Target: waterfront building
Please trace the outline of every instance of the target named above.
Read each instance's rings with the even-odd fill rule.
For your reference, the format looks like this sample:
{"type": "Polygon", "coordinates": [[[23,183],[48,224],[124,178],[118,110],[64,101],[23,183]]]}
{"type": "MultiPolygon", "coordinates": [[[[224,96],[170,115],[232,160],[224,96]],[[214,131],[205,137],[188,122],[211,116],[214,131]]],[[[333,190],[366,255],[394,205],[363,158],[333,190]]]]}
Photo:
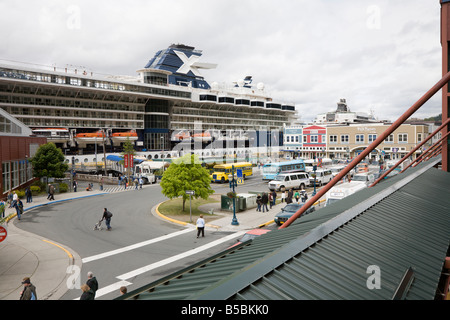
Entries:
{"type": "MultiPolygon", "coordinates": [[[[322,126],[310,125],[290,127],[286,126],[284,130],[284,142],[283,151],[286,153],[292,153],[294,156],[308,159],[314,156],[321,157],[326,157],[334,159],[350,159],[357,156],[380,135],[385,131],[389,124],[384,123],[356,123],[322,126]]],[[[398,128],[379,145],[370,157],[373,160],[385,159],[394,160],[402,158],[427,137],[431,131],[428,125],[423,123],[419,124],[403,124],[398,128]]],[[[424,150],[417,150],[413,157],[415,158],[424,150]]],[[[423,147],[426,148],[429,144],[423,147]]]]}

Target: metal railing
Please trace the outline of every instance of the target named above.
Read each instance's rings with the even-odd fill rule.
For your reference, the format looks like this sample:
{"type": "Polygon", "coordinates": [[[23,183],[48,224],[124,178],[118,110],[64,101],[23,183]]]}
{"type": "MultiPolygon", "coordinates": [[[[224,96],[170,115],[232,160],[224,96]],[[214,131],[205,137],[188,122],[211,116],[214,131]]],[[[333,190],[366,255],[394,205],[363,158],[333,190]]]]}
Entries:
{"type": "Polygon", "coordinates": [[[278,229],[282,229],[287,227],[299,217],[317,201],[329,190],[344,177],[360,162],[402,124],[415,112],[432,97],[445,85],[450,81],[450,72],[448,72],[428,91],[401,116],[362,152],[339,173],[328,183],[323,187],[313,196],[290,218],[278,229]]]}

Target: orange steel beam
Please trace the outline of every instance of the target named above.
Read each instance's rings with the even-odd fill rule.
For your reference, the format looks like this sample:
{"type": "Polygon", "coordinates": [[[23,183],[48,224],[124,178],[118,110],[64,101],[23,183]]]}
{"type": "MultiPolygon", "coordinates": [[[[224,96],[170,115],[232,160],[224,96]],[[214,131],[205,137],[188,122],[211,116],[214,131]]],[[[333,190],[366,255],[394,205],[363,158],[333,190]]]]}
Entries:
{"type": "MultiPolygon", "coordinates": [[[[438,128],[424,140],[413,149],[411,151],[392,167],[382,175],[371,185],[368,187],[372,187],[376,185],[379,181],[381,181],[390,173],[396,168],[410,156],[417,150],[422,146],[429,140],[438,133],[449,123],[450,123],[450,118],[449,118],[438,128]]],[[[402,172],[404,171],[403,169],[402,172]]]]}
{"type": "Polygon", "coordinates": [[[413,165],[414,168],[416,166],[425,159],[429,154],[430,153],[434,152],[434,151],[440,143],[442,143],[445,138],[450,134],[450,131],[449,131],[439,140],[428,149],[422,154],[412,162],[399,173],[401,173],[406,170],[409,166],[413,165]]]}
{"type": "Polygon", "coordinates": [[[330,189],[345,176],[363,159],[403,123],[416,111],[425,103],[445,85],[450,81],[450,72],[447,72],[440,80],[417,101],[373,142],[365,149],[350,163],[328,183],[317,192],[315,196],[311,197],[297,212],[282,225],[278,228],[281,229],[286,228],[325,194],[330,189]]]}

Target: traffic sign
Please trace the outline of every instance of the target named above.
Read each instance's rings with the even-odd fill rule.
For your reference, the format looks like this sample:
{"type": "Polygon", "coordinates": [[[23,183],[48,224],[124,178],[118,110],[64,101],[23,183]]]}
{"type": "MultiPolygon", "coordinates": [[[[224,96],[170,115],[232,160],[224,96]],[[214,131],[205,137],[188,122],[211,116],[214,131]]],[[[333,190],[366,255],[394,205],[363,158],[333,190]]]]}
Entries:
{"type": "Polygon", "coordinates": [[[243,178],[243,170],[242,169],[238,169],[236,170],[237,176],[237,178],[243,178]]]}
{"type": "Polygon", "coordinates": [[[244,179],[242,178],[237,178],[237,184],[240,185],[244,184],[244,179]]]}
{"type": "Polygon", "coordinates": [[[6,228],[5,228],[2,226],[0,226],[0,242],[4,241],[5,240],[7,236],[7,232],[6,228]]]}
{"type": "Polygon", "coordinates": [[[189,195],[194,195],[195,193],[195,191],[193,190],[186,190],[185,193],[189,195]]]}

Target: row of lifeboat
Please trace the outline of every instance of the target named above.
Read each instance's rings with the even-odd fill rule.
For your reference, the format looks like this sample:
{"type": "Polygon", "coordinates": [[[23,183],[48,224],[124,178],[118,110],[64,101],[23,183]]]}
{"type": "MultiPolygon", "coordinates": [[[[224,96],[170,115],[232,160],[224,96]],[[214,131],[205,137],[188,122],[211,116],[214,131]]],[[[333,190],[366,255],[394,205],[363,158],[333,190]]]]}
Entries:
{"type": "Polygon", "coordinates": [[[223,134],[219,131],[213,131],[209,130],[197,133],[191,134],[189,131],[183,130],[173,135],[171,140],[175,142],[188,141],[193,141],[210,142],[214,140],[249,140],[248,136],[244,133],[238,131],[236,132],[230,132],[230,134],[223,134]]]}
{"type": "Polygon", "coordinates": [[[128,140],[132,142],[136,141],[139,138],[135,130],[131,130],[123,132],[115,132],[107,136],[104,130],[100,130],[93,132],[87,132],[74,134],[70,132],[68,128],[41,128],[37,129],[32,129],[34,135],[42,137],[46,137],[50,141],[57,143],[68,143],[75,140],[79,144],[85,145],[86,144],[101,143],[104,138],[111,139],[114,144],[119,144],[124,142],[128,140]]]}

